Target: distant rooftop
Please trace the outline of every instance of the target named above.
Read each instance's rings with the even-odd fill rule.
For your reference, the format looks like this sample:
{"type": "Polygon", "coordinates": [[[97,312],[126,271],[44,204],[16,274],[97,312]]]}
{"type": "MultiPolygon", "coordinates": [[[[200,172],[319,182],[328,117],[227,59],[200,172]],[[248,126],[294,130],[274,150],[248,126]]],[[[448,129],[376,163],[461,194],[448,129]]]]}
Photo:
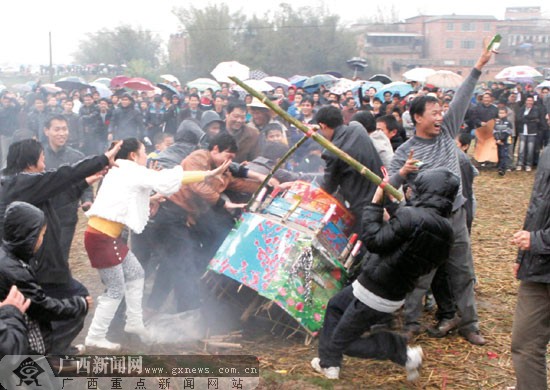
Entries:
{"type": "Polygon", "coordinates": [[[383,36],[388,37],[386,36],[405,37],[422,37],[422,34],[412,33],[389,32],[388,32],[367,32],[366,35],[369,36],[383,36]]]}
{"type": "Polygon", "coordinates": [[[456,15],[452,14],[454,15],[446,15],[434,16],[430,17],[425,21],[428,22],[432,22],[440,20],[496,20],[498,19],[494,16],[486,15],[456,15]]]}

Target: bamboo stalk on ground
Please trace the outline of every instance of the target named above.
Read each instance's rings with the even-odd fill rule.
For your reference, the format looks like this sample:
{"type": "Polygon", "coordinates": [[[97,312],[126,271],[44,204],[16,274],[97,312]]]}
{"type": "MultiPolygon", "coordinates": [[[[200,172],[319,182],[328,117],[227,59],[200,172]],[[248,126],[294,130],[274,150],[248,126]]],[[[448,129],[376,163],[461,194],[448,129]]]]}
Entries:
{"type": "MultiPolygon", "coordinates": [[[[253,96],[257,98],[264,104],[305,134],[313,139],[326,149],[344,161],[366,178],[378,186],[383,185],[383,180],[378,176],[366,167],[349,155],[337,147],[331,142],[321,135],[310,129],[301,122],[284,111],[276,104],[271,101],[262,93],[257,91],[244,83],[238,77],[230,76],[229,78],[253,96]]],[[[402,201],[402,194],[396,189],[388,183],[384,183],[383,190],[398,200],[402,201]]]]}

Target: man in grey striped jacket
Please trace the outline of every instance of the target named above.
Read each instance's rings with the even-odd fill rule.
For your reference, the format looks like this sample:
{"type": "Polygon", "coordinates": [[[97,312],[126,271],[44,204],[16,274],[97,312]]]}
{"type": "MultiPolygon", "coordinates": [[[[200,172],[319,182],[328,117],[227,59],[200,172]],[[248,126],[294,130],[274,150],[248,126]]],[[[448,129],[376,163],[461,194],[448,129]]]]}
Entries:
{"type": "MultiPolygon", "coordinates": [[[[466,225],[465,200],[460,189],[453,206],[452,222],[455,239],[448,260],[435,271],[420,279],[416,288],[408,297],[405,304],[405,322],[408,332],[415,333],[420,330],[419,318],[422,310],[422,298],[430,283],[439,306],[437,316],[439,323],[432,331],[432,335],[442,337],[457,327],[460,334],[473,344],[482,345],[487,343],[480,333],[474,293],[475,276],[471,251],[470,239],[466,225]],[[460,312],[460,318],[456,314],[456,308],[460,312]]],[[[460,178],[460,170],[455,139],[459,132],[469,105],[470,99],[483,68],[491,59],[491,51],[487,50],[487,43],[483,42],[484,49],[472,71],[457,91],[448,111],[443,118],[441,106],[437,98],[430,96],[420,96],[414,99],[411,105],[410,113],[416,129],[416,134],[396,150],[390,166],[390,183],[397,187],[406,183],[412,184],[418,172],[439,167],[447,167],[460,178]]]]}

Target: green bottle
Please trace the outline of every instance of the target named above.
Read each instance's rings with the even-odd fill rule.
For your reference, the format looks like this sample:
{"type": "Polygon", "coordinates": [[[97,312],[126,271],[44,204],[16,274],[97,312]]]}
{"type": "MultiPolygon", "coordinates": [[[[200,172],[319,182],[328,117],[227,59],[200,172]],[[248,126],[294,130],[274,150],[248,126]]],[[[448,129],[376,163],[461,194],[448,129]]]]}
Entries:
{"type": "Polygon", "coordinates": [[[487,48],[488,51],[492,51],[491,50],[496,52],[500,46],[501,38],[502,38],[500,34],[497,33],[492,39],[489,44],[487,48]]]}

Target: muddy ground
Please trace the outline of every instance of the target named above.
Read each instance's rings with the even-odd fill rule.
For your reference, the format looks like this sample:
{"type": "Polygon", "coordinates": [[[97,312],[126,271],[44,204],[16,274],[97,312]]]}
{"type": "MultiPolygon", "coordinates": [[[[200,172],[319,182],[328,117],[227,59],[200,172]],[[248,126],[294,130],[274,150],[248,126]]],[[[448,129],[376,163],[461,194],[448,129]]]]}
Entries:
{"type": "MultiPolygon", "coordinates": [[[[473,251],[476,267],[478,308],[481,329],[489,343],[482,347],[473,346],[455,334],[443,339],[433,339],[421,334],[414,342],[422,346],[426,356],[420,380],[415,384],[407,383],[403,369],[389,362],[367,361],[351,358],[345,358],[340,380],[332,383],[312,371],[308,363],[316,354],[316,339],[309,345],[304,345],[302,336],[288,339],[275,336],[268,332],[256,331],[253,335],[245,332],[243,339],[238,341],[244,349],[223,350],[205,349],[201,342],[172,345],[145,346],[115,330],[114,335],[128,345],[126,351],[136,353],[248,353],[259,357],[261,370],[261,389],[315,389],[319,388],[352,389],[503,389],[514,385],[513,370],[510,354],[510,334],[518,284],[512,276],[511,271],[516,252],[508,242],[512,234],[521,227],[531,190],[535,172],[509,172],[502,178],[493,170],[482,170],[480,176],[475,179],[475,191],[478,202],[478,209],[472,232],[473,251]]],[[[82,243],[84,220],[83,216],[75,239],[71,258],[74,275],[87,286],[95,298],[102,292],[102,286],[95,270],[90,268],[82,243]]],[[[87,326],[77,340],[82,342],[87,326]]],[[[431,315],[427,313],[425,319],[428,324],[431,320],[431,315]]]]}

